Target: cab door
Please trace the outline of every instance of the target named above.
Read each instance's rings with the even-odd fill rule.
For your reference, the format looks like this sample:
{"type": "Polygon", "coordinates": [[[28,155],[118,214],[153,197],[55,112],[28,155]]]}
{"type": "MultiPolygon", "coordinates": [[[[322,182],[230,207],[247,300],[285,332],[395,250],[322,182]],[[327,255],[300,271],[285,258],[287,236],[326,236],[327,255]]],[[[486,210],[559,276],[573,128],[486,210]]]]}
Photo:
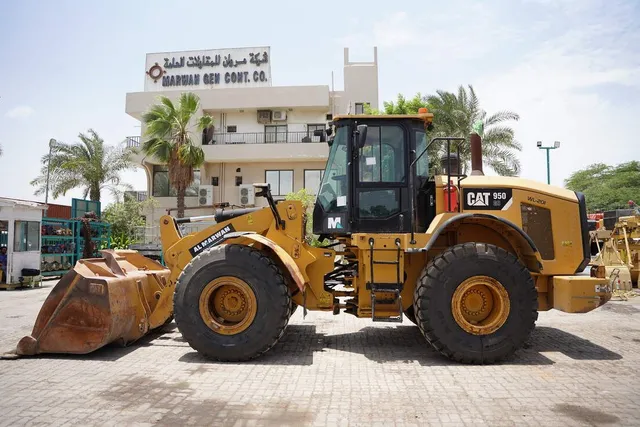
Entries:
{"type": "Polygon", "coordinates": [[[366,138],[354,162],[352,181],[355,185],[352,200],[353,232],[410,232],[410,207],[408,189],[408,150],[409,130],[400,123],[382,120],[378,122],[367,122],[367,131],[366,138]]]}

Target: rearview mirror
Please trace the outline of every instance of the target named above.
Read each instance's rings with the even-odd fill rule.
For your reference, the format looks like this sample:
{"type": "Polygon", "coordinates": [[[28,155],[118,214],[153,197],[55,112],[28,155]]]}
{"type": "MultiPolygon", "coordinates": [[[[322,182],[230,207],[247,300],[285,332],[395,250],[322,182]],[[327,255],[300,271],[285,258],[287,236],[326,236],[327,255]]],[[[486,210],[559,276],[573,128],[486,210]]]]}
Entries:
{"type": "Polygon", "coordinates": [[[367,131],[367,125],[358,125],[357,127],[356,136],[356,140],[357,146],[359,149],[364,147],[365,141],[366,141],[367,131]]]}

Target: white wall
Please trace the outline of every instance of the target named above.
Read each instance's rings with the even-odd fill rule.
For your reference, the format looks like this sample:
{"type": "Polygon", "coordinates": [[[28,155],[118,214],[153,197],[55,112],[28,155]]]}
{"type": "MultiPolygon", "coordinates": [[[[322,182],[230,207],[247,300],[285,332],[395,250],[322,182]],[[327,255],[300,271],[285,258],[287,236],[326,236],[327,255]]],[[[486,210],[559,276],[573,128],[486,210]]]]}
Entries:
{"type": "MultiPolygon", "coordinates": [[[[239,186],[235,186],[235,176],[242,176],[242,184],[265,183],[267,170],[293,170],[293,193],[304,187],[305,170],[324,170],[326,161],[312,161],[310,162],[263,162],[208,163],[201,170],[201,183],[206,184],[211,184],[211,177],[217,176],[220,184],[214,188],[213,199],[214,203],[227,202],[231,204],[239,205],[239,186]]],[[[167,213],[165,209],[169,207],[176,208],[176,197],[156,197],[159,206],[152,210],[145,212],[147,219],[147,226],[157,225],[160,218],[167,213]]],[[[185,216],[213,215],[214,210],[209,208],[191,209],[185,211],[185,216]]],[[[187,197],[184,204],[188,207],[196,207],[198,203],[197,197],[187,197]]],[[[256,206],[266,206],[266,200],[262,198],[256,198],[256,206]]],[[[170,215],[175,216],[177,211],[173,211],[170,215]]],[[[151,194],[151,188],[149,188],[149,194],[151,194]]],[[[307,188],[312,192],[312,188],[307,188]]]]}
{"type": "Polygon", "coordinates": [[[373,61],[369,62],[351,62],[349,59],[349,50],[345,47],[344,54],[344,92],[341,98],[341,108],[347,110],[351,104],[351,114],[355,114],[355,103],[369,103],[373,109],[378,109],[378,76],[377,47],[373,51],[373,61]]]}
{"type": "MultiPolygon", "coordinates": [[[[257,109],[244,109],[243,112],[236,111],[216,112],[207,112],[213,115],[215,130],[217,132],[223,132],[225,129],[221,126],[237,126],[237,133],[257,132],[261,133],[265,131],[265,124],[259,123],[257,119],[257,109]]],[[[310,109],[284,109],[287,115],[286,121],[273,121],[267,125],[288,125],[288,132],[305,132],[307,129],[306,124],[327,124],[326,115],[329,111],[328,108],[310,109]]]]}
{"type": "MultiPolygon", "coordinates": [[[[215,90],[205,89],[190,90],[200,98],[201,106],[204,110],[218,111],[222,110],[255,109],[286,109],[290,108],[299,109],[329,109],[329,87],[325,85],[318,85],[314,86],[287,86],[219,89],[215,90]]],[[[125,112],[135,118],[140,119],[143,112],[147,111],[149,107],[157,102],[158,93],[152,92],[135,92],[126,94],[125,112]]],[[[174,101],[179,99],[181,91],[169,91],[162,94],[174,101]]]]}

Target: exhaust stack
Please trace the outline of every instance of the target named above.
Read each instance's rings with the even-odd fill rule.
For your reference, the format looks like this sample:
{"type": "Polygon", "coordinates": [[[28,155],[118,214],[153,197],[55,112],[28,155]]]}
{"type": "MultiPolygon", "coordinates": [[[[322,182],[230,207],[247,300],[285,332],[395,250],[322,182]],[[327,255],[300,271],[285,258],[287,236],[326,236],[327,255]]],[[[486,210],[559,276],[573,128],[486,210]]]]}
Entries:
{"type": "Polygon", "coordinates": [[[482,151],[482,145],[481,138],[479,134],[474,132],[470,134],[471,163],[471,169],[472,167],[471,176],[484,176],[483,170],[482,151]]]}

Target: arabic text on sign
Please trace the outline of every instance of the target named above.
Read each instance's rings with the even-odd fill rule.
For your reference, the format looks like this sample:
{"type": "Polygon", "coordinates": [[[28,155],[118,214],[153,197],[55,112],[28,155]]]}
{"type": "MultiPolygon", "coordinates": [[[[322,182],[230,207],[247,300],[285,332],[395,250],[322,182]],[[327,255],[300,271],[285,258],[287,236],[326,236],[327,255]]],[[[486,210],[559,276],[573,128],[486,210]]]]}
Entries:
{"type": "Polygon", "coordinates": [[[186,60],[185,56],[170,58],[164,58],[164,68],[166,69],[181,68],[185,66],[190,67],[196,67],[200,69],[207,66],[212,67],[218,66],[222,64],[224,68],[236,67],[250,63],[259,66],[264,63],[268,63],[268,55],[266,51],[262,53],[258,52],[256,53],[250,53],[249,55],[251,59],[248,62],[246,57],[241,60],[234,60],[230,54],[224,56],[224,60],[222,60],[221,55],[217,54],[212,57],[208,55],[190,56],[186,60]]]}

